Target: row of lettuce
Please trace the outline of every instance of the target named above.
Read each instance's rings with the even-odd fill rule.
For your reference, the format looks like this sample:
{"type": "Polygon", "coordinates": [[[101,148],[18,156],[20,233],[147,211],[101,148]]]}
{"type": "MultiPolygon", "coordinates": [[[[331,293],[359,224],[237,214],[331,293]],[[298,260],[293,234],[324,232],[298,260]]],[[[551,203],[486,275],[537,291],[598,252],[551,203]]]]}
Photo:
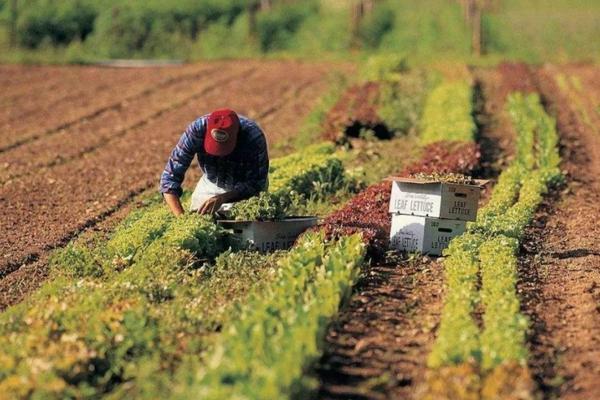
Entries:
{"type": "MultiPolygon", "coordinates": [[[[365,251],[358,235],[326,243],[319,234],[307,235],[291,252],[262,255],[238,250],[236,241],[209,218],[190,214],[175,219],[162,204],[154,204],[129,216],[106,241],[99,236],[72,243],[53,257],[51,278],[40,290],[24,302],[8,309],[0,317],[0,393],[11,398],[77,398],[110,394],[118,398],[129,396],[154,398],[159,394],[189,398],[191,393],[203,393],[203,397],[221,398],[226,393],[265,398],[262,394],[288,394],[302,375],[304,364],[317,354],[319,334],[352,284],[365,251]]],[[[284,193],[295,193],[296,203],[309,200],[310,186],[322,182],[319,196],[351,182],[330,144],[311,146],[305,152],[273,160],[271,175],[271,192],[264,198],[265,208],[280,207],[286,210],[294,205],[281,200],[284,193]]],[[[239,209],[254,207],[250,199],[239,209]]]]}
{"type": "Polygon", "coordinates": [[[516,155],[511,165],[503,171],[488,203],[479,213],[477,221],[468,225],[468,232],[452,242],[446,252],[445,267],[446,293],[438,336],[428,360],[431,373],[428,378],[425,398],[477,399],[482,398],[512,398],[519,392],[519,398],[534,397],[534,385],[527,367],[526,337],[528,326],[527,320],[520,312],[520,303],[516,288],[519,244],[527,225],[531,222],[544,194],[562,179],[559,167],[558,136],[553,119],[546,114],[536,94],[513,93],[508,97],[506,108],[517,134],[516,155]]]}
{"type": "MultiPolygon", "coordinates": [[[[79,239],[53,256],[50,281],[26,301],[3,312],[0,317],[0,392],[11,398],[76,398],[97,396],[151,398],[283,398],[309,390],[313,382],[304,373],[321,351],[321,341],[328,323],[352,288],[367,251],[360,234],[346,234],[334,241],[326,240],[322,233],[306,234],[290,251],[264,255],[245,251],[232,237],[209,218],[190,215],[176,218],[158,201],[127,217],[108,239],[98,234],[79,239]]],[[[248,220],[278,218],[292,214],[312,201],[325,199],[340,191],[354,191],[361,186],[343,167],[343,154],[333,144],[325,143],[307,147],[302,151],[271,161],[269,192],[237,204],[232,209],[232,218],[248,220]]],[[[470,118],[471,104],[438,99],[439,94],[432,95],[426,103],[437,102],[441,114],[461,107],[457,115],[470,118]]],[[[428,117],[410,122],[428,124],[428,117]]]]}

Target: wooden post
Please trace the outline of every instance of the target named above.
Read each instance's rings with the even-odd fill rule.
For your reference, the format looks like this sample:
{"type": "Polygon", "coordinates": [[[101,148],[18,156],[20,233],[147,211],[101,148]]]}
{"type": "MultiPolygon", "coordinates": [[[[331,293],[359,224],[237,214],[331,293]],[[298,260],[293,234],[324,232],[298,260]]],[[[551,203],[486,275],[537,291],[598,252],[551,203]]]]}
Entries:
{"type": "Polygon", "coordinates": [[[251,1],[248,6],[249,20],[249,36],[253,41],[257,36],[257,14],[261,6],[261,4],[257,1],[251,1]]]}
{"type": "Polygon", "coordinates": [[[351,10],[351,41],[350,46],[355,49],[360,47],[360,37],[359,39],[360,24],[363,17],[364,11],[363,4],[362,0],[354,0],[351,4],[352,9],[351,10]]]}
{"type": "Polygon", "coordinates": [[[470,8],[471,0],[459,0],[459,2],[462,8],[463,16],[464,20],[467,24],[470,23],[470,8]]]}
{"type": "Polygon", "coordinates": [[[361,44],[359,36],[360,25],[364,17],[368,14],[372,12],[375,6],[375,0],[355,0],[351,2],[351,12],[351,48],[359,48],[361,44]]]}
{"type": "Polygon", "coordinates": [[[266,11],[271,9],[272,5],[272,0],[260,0],[260,10],[262,11],[266,11]]]}
{"type": "Polygon", "coordinates": [[[15,48],[17,45],[17,20],[18,16],[17,5],[17,0],[11,0],[10,5],[9,38],[9,44],[11,48],[15,48]]]}
{"type": "Polygon", "coordinates": [[[481,4],[475,0],[473,0],[473,7],[471,16],[472,38],[472,51],[476,56],[480,56],[482,52],[482,24],[481,17],[482,9],[481,4]]]}

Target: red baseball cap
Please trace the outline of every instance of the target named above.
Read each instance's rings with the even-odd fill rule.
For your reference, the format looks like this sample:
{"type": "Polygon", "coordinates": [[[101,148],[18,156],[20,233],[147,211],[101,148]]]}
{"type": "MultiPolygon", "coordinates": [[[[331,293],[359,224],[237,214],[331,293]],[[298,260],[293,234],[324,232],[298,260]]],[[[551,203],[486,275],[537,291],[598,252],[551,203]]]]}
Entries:
{"type": "Polygon", "coordinates": [[[208,117],[207,124],[207,128],[204,141],[204,145],[205,151],[209,154],[217,156],[225,156],[231,153],[235,149],[240,128],[240,123],[238,115],[232,109],[220,109],[212,112],[208,117]]]}

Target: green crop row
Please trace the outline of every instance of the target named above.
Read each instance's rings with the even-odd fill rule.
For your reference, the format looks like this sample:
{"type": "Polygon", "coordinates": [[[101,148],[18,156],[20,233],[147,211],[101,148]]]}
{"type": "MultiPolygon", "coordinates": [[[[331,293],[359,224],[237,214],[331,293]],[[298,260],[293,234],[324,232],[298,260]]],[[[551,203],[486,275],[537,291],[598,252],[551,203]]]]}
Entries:
{"type": "MultiPolygon", "coordinates": [[[[240,305],[253,288],[262,293],[277,276],[275,261],[283,255],[265,256],[243,252],[224,252],[229,245],[228,234],[208,218],[190,214],[175,218],[161,202],[156,202],[128,216],[107,241],[101,235],[71,243],[51,257],[51,280],[23,303],[10,308],[0,315],[0,392],[15,398],[35,397],[44,398],[84,397],[118,392],[141,395],[162,388],[168,393],[170,377],[182,362],[200,362],[208,345],[210,336],[215,335],[241,310],[240,305]]],[[[271,174],[272,186],[279,192],[295,189],[301,191],[317,182],[328,183],[327,169],[343,175],[341,164],[333,155],[334,147],[328,143],[309,147],[305,152],[273,160],[271,174]],[[308,164],[309,172],[302,170],[308,164]]],[[[328,272],[326,279],[340,272],[336,269],[328,272]]]]}
{"type": "Polygon", "coordinates": [[[469,82],[462,80],[443,82],[433,90],[426,101],[421,122],[421,138],[424,143],[431,143],[442,140],[459,141],[464,141],[469,142],[474,140],[476,128],[472,115],[473,110],[472,103],[473,91],[469,82]]]}
{"type": "Polygon", "coordinates": [[[446,251],[448,258],[444,261],[446,289],[446,295],[437,339],[428,360],[428,367],[433,368],[438,368],[445,365],[458,364],[478,359],[479,355],[478,327],[472,316],[478,301],[477,294],[479,263],[477,251],[481,245],[482,239],[480,235],[467,233],[452,241],[446,251]]]}
{"type": "MultiPolygon", "coordinates": [[[[116,273],[134,264],[152,243],[161,238],[177,218],[160,202],[131,213],[107,241],[99,239],[91,243],[71,243],[62,251],[57,252],[52,260],[53,269],[63,274],[70,274],[74,279],[89,276],[99,277],[116,273]]],[[[310,189],[322,188],[319,194],[324,196],[350,181],[346,176],[341,162],[333,154],[335,147],[329,142],[308,147],[305,151],[274,159],[270,169],[271,192],[243,202],[233,209],[239,212],[244,211],[248,214],[251,207],[255,207],[256,215],[283,215],[293,202],[297,204],[306,203],[310,189]]],[[[206,240],[200,240],[201,244],[207,247],[201,250],[205,258],[213,258],[222,251],[225,245],[211,248],[215,240],[223,245],[228,239],[215,225],[207,221],[204,225],[206,240]]]]}
{"type": "Polygon", "coordinates": [[[333,153],[336,148],[330,142],[311,146],[300,152],[273,160],[270,170],[269,179],[269,190],[249,199],[235,204],[231,210],[232,218],[239,220],[281,219],[308,201],[322,199],[344,188],[352,190],[357,186],[357,182],[346,174],[341,159],[333,153]]]}
{"type": "Polygon", "coordinates": [[[156,398],[157,394],[185,398],[232,398],[221,394],[245,394],[253,398],[278,398],[296,388],[303,370],[318,354],[327,322],[351,288],[364,255],[364,247],[358,235],[327,244],[321,234],[308,234],[290,253],[265,256],[254,253],[223,253],[213,265],[200,265],[195,241],[203,221],[195,216],[180,218],[155,244],[148,248],[137,263],[122,273],[101,281],[89,278],[79,280],[68,286],[53,282],[24,303],[11,308],[0,316],[0,393],[10,398],[76,398],[109,395],[114,398],[136,397],[156,398]]]}
{"type": "Polygon", "coordinates": [[[526,96],[516,93],[509,96],[507,103],[507,110],[512,120],[517,136],[516,158],[511,166],[500,175],[499,181],[488,204],[479,211],[477,221],[468,228],[472,231],[480,232],[487,236],[501,234],[520,239],[524,229],[531,220],[548,187],[555,185],[561,181],[562,175],[559,168],[560,160],[558,149],[559,138],[554,121],[544,110],[537,95],[533,94],[526,96]]]}
{"type": "Polygon", "coordinates": [[[211,304],[212,293],[211,286],[203,282],[210,279],[199,267],[204,257],[213,255],[223,249],[221,237],[217,227],[207,219],[194,215],[186,215],[173,221],[162,233],[134,256],[135,262],[126,267],[118,262],[113,263],[113,270],[97,279],[97,274],[82,275],[80,271],[95,271],[95,266],[84,267],[85,262],[102,265],[98,258],[85,259],[71,249],[63,261],[73,260],[80,268],[54,272],[58,276],[23,303],[10,308],[0,316],[0,346],[3,350],[0,365],[0,392],[11,398],[65,398],[90,396],[110,391],[118,382],[134,379],[140,368],[168,368],[177,361],[179,348],[195,351],[199,345],[195,335],[213,329],[214,321],[219,319],[217,304],[211,304]]]}
{"type": "Polygon", "coordinates": [[[268,399],[285,398],[304,390],[305,385],[302,381],[303,372],[321,353],[323,340],[329,320],[337,311],[341,301],[348,296],[358,275],[359,267],[365,255],[365,247],[359,235],[345,237],[334,243],[325,243],[323,234],[310,233],[304,236],[300,242],[280,263],[277,277],[267,290],[254,292],[242,307],[239,316],[217,340],[213,349],[212,362],[192,377],[192,383],[182,394],[181,398],[223,399],[227,398],[268,399]]]}
{"type": "Polygon", "coordinates": [[[513,238],[509,238],[501,235],[483,242],[479,250],[479,254],[481,266],[481,299],[485,312],[483,316],[483,324],[484,328],[480,338],[481,344],[481,367],[484,371],[488,371],[506,361],[514,361],[525,365],[527,358],[527,352],[525,348],[526,332],[528,325],[526,318],[520,314],[520,303],[516,292],[518,241],[513,238]]]}
{"type": "MultiPolygon", "coordinates": [[[[527,355],[525,343],[528,324],[526,318],[520,314],[520,303],[516,290],[519,241],[549,187],[560,181],[558,142],[559,138],[553,120],[545,112],[536,94],[525,96],[516,92],[508,97],[507,108],[517,134],[516,157],[511,166],[502,173],[487,205],[479,212],[477,221],[468,225],[468,233],[454,240],[446,251],[445,272],[447,290],[438,337],[428,360],[429,367],[435,370],[466,364],[475,365],[483,376],[489,376],[478,389],[483,397],[498,395],[498,390],[510,391],[515,382],[509,380],[517,376],[528,381],[524,384],[532,388],[531,379],[526,367],[527,355]],[[474,315],[481,303],[483,329],[479,329],[474,315]],[[478,290],[476,283],[480,278],[482,287],[478,290]],[[497,379],[504,379],[500,386],[497,379]]],[[[472,393],[465,394],[450,385],[445,394],[451,397],[471,398],[472,393]]],[[[429,388],[440,387],[435,379],[448,379],[448,373],[430,376],[429,388]]]]}

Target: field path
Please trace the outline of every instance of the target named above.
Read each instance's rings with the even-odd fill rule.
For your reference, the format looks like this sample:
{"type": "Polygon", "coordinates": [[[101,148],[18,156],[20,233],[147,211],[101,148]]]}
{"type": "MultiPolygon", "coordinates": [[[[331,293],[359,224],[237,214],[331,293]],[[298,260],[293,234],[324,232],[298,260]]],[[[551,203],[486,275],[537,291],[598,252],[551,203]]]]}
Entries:
{"type": "MultiPolygon", "coordinates": [[[[6,150],[0,157],[0,255],[0,309],[19,300],[39,283],[39,279],[30,280],[21,270],[43,279],[44,273],[32,273],[32,267],[45,269],[45,258],[50,250],[65,243],[80,232],[114,216],[140,193],[157,188],[158,179],[169,153],[188,123],[215,108],[227,106],[258,120],[265,130],[273,154],[278,143],[288,144],[305,117],[327,86],[330,71],[350,72],[352,68],[345,64],[317,64],[283,61],[239,61],[223,63],[210,63],[184,67],[184,77],[163,84],[157,90],[150,81],[148,88],[137,88],[129,101],[118,103],[119,89],[111,89],[115,97],[112,103],[101,102],[100,109],[84,119],[74,120],[66,127],[50,134],[41,135],[6,150]]],[[[184,186],[191,189],[199,175],[195,162],[184,186]]],[[[16,132],[25,132],[25,137],[32,138],[29,128],[30,120],[23,120],[23,127],[16,127],[16,132]]],[[[5,143],[15,140],[4,130],[0,141],[5,143]]],[[[175,77],[182,77],[181,67],[176,67],[175,77]]],[[[120,70],[102,69],[112,76],[120,70]]],[[[94,109],[94,105],[85,104],[86,113],[94,109]]],[[[47,125],[53,127],[56,121],[50,120],[47,125]]],[[[143,75],[146,70],[140,69],[136,74],[143,75]]],[[[121,70],[130,75],[130,70],[121,70]]]]}
{"type": "Polygon", "coordinates": [[[531,342],[531,366],[546,399],[575,399],[579,400],[600,398],[600,290],[600,227],[597,222],[600,211],[600,121],[594,109],[593,93],[600,93],[600,70],[592,67],[548,67],[538,71],[539,88],[551,114],[555,115],[561,138],[563,162],[562,168],[567,172],[568,185],[559,193],[554,193],[537,214],[535,222],[528,231],[521,260],[521,280],[519,289],[523,296],[523,310],[533,322],[531,342]],[[582,68],[588,75],[596,76],[595,85],[573,97],[565,85],[561,88],[556,78],[558,75],[569,76],[582,68]]]}

